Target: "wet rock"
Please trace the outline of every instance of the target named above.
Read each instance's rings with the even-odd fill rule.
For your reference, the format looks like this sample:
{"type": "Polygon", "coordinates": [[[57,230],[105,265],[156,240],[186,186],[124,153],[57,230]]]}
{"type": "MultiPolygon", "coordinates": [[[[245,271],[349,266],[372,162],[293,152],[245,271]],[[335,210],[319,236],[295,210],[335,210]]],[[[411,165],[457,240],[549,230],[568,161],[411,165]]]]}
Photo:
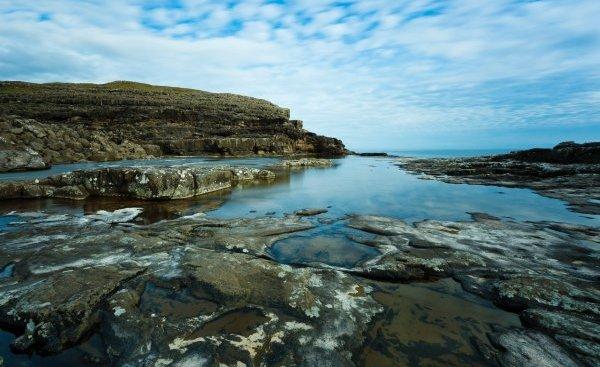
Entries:
{"type": "Polygon", "coordinates": [[[575,367],[580,365],[561,349],[561,347],[549,337],[536,331],[512,330],[501,334],[493,338],[493,342],[505,351],[499,357],[499,362],[501,366],[506,367],[534,366],[545,367],[553,366],[560,367],[575,367]]]}
{"type": "Polygon", "coordinates": [[[298,216],[314,216],[328,212],[328,210],[324,208],[310,208],[308,209],[304,209],[296,211],[294,214],[298,216]]]}
{"type": "Polygon", "coordinates": [[[15,350],[48,353],[62,350],[93,330],[102,337],[110,363],[117,365],[175,365],[179,363],[293,365],[320,365],[324,359],[333,367],[356,364],[366,336],[382,309],[378,299],[386,298],[372,286],[389,283],[364,278],[402,281],[429,280],[452,277],[465,289],[510,310],[518,310],[528,329],[501,330],[493,336],[495,347],[481,339],[477,345],[488,361],[497,360],[503,365],[566,365],[595,362],[598,340],[596,336],[599,304],[597,254],[598,228],[553,223],[522,223],[476,214],[474,220],[458,222],[428,220],[412,224],[393,218],[374,216],[348,216],[343,232],[326,240],[339,239],[371,249],[376,255],[337,269],[320,261],[294,266],[277,263],[270,250],[278,243],[307,239],[321,240],[311,232],[302,233],[321,224],[298,216],[237,219],[218,219],[199,214],[145,225],[128,223],[140,213],[136,208],[78,216],[68,214],[18,213],[10,231],[3,233],[0,248],[1,265],[13,264],[11,277],[0,279],[0,321],[16,330],[15,350]],[[564,257],[564,249],[581,250],[577,259],[564,257]]]}
{"type": "Polygon", "coordinates": [[[98,306],[107,295],[111,293],[129,278],[139,273],[141,270],[122,269],[114,266],[100,266],[92,268],[83,268],[76,272],[70,271],[60,271],[43,278],[33,277],[17,284],[3,285],[0,289],[1,298],[0,303],[0,316],[3,323],[24,329],[24,333],[15,340],[12,345],[13,349],[18,352],[29,352],[35,350],[41,353],[55,353],[79,341],[93,326],[96,321],[98,306]]]}
{"type": "Polygon", "coordinates": [[[289,168],[295,168],[316,167],[331,167],[334,162],[328,159],[306,158],[295,160],[286,160],[278,164],[282,167],[289,168]]]}
{"type": "Polygon", "coordinates": [[[355,155],[365,157],[389,157],[389,154],[384,152],[364,152],[362,153],[355,153],[355,155]]]}
{"type": "Polygon", "coordinates": [[[138,211],[131,209],[84,216],[32,214],[22,216],[14,231],[5,234],[6,241],[0,245],[0,258],[19,259],[10,282],[0,284],[0,311],[3,323],[19,330],[14,350],[53,353],[66,348],[97,327],[105,343],[107,354],[114,365],[162,365],[203,361],[233,365],[239,361],[249,365],[262,361],[270,366],[282,363],[314,364],[326,357],[332,366],[352,365],[353,351],[358,350],[370,321],[381,309],[371,296],[371,289],[353,277],[335,270],[283,265],[265,258],[265,247],[284,237],[314,226],[297,217],[220,220],[194,216],[160,222],[146,226],[124,226],[119,222],[132,219],[138,211]]]}
{"type": "Polygon", "coordinates": [[[592,314],[600,317],[600,306],[597,301],[600,301],[600,295],[574,286],[564,281],[543,276],[517,275],[505,280],[498,281],[495,285],[498,296],[498,302],[506,307],[518,310],[526,308],[538,307],[559,308],[566,311],[572,311],[592,314]]]}
{"type": "Polygon", "coordinates": [[[122,209],[119,209],[112,212],[101,210],[91,215],[87,215],[85,219],[97,220],[105,222],[110,224],[127,222],[134,219],[142,212],[142,208],[126,208],[122,209]]]}
{"type": "Polygon", "coordinates": [[[581,361],[588,366],[597,366],[600,361],[600,344],[597,342],[592,342],[588,340],[580,339],[568,336],[562,335],[556,335],[555,338],[564,348],[568,349],[581,361]]]}
{"type": "Polygon", "coordinates": [[[273,179],[276,175],[270,171],[252,168],[220,166],[222,167],[200,167],[192,168],[174,167],[156,168],[134,168],[121,167],[72,172],[39,180],[24,182],[0,183],[0,199],[21,198],[42,198],[53,197],[77,199],[83,199],[87,197],[102,197],[117,196],[148,200],[181,199],[197,196],[231,187],[240,182],[258,180],[264,181],[273,179]]]}
{"type": "Polygon", "coordinates": [[[531,158],[537,157],[537,153],[518,152],[507,155],[469,158],[434,158],[430,159],[398,158],[397,163],[409,172],[421,174],[423,179],[436,179],[450,183],[459,183],[531,188],[542,195],[567,201],[574,210],[585,213],[600,214],[600,203],[596,200],[600,195],[600,168],[598,143],[590,143],[589,147],[576,148],[573,153],[556,153],[560,159],[531,158]]]}
{"type": "Polygon", "coordinates": [[[530,162],[538,162],[563,164],[584,163],[600,163],[600,142],[594,142],[579,144],[572,142],[563,142],[550,149],[541,149],[539,148],[513,152],[506,154],[498,155],[493,158],[496,160],[514,160],[530,162]]]}
{"type": "Polygon", "coordinates": [[[598,243],[598,228],[552,223],[523,223],[503,220],[479,213],[473,215],[473,221],[451,222],[425,220],[411,225],[393,218],[373,216],[350,216],[348,226],[376,236],[369,241],[375,246],[393,248],[385,255],[351,272],[370,278],[400,281],[410,281],[451,276],[460,282],[465,290],[494,301],[498,305],[507,310],[520,312],[524,324],[548,334],[517,333],[507,334],[499,344],[508,350],[502,356],[503,365],[567,365],[574,362],[565,350],[592,360],[596,357],[593,351],[599,345],[596,331],[600,322],[600,294],[597,290],[598,285],[597,248],[589,245],[598,243]],[[568,338],[584,339],[581,349],[573,349],[573,340],[568,338]],[[547,355],[543,348],[548,338],[550,344],[547,355]],[[522,350],[515,349],[520,344],[524,345],[522,350]],[[550,336],[555,337],[559,344],[551,340],[550,336]],[[566,256],[565,252],[579,256],[566,256]]]}
{"type": "Polygon", "coordinates": [[[521,320],[527,325],[547,331],[553,334],[564,334],[571,335],[578,338],[593,340],[600,343],[600,325],[588,319],[585,314],[577,316],[572,314],[541,309],[529,309],[521,314],[521,320]]]}

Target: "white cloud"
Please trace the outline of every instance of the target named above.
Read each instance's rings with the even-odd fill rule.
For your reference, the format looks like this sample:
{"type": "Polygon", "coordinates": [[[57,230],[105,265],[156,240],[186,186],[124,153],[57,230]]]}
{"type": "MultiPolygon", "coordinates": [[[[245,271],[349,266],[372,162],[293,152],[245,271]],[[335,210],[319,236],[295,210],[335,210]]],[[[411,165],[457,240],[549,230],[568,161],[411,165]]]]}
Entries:
{"type": "Polygon", "coordinates": [[[596,100],[600,85],[600,29],[595,25],[600,16],[600,3],[594,0],[518,2],[507,0],[484,2],[473,0],[441,2],[423,0],[407,1],[362,1],[341,5],[335,1],[299,0],[280,5],[260,0],[251,0],[233,4],[215,0],[193,1],[157,2],[151,7],[143,1],[41,1],[31,2],[5,0],[0,5],[0,78],[39,81],[84,81],[101,82],[122,79],[240,93],[265,98],[291,108],[294,117],[304,119],[308,129],[341,137],[353,148],[411,146],[411,134],[430,130],[435,135],[458,130],[482,131],[489,129],[517,130],[529,125],[541,129],[557,126],[590,125],[592,135],[600,139],[600,109],[596,100]]]}

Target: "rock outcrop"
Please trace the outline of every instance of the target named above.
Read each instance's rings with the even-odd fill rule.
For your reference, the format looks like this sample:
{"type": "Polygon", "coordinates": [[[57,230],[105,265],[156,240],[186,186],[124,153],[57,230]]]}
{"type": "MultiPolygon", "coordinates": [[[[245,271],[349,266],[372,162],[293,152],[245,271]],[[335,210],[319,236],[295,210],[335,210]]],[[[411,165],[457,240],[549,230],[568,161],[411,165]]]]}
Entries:
{"type": "Polygon", "coordinates": [[[339,271],[307,267],[301,268],[276,263],[265,258],[264,248],[291,233],[312,228],[311,224],[294,217],[239,220],[212,220],[197,216],[161,222],[148,226],[120,225],[122,213],[117,213],[118,221],[106,221],[111,214],[77,217],[66,215],[59,221],[41,213],[21,216],[13,231],[4,236],[0,250],[1,264],[12,263],[14,268],[9,278],[0,279],[0,322],[13,328],[18,334],[11,347],[18,352],[58,353],[93,331],[101,336],[105,346],[103,365],[128,366],[267,365],[320,365],[324,359],[331,366],[352,366],[353,352],[359,350],[363,335],[371,320],[382,309],[371,296],[372,290],[361,285],[354,278],[339,271]]]}
{"type": "Polygon", "coordinates": [[[253,168],[241,167],[216,166],[216,167],[126,167],[105,168],[92,170],[81,170],[33,181],[20,181],[0,183],[0,199],[51,198],[84,199],[88,197],[122,197],[134,199],[151,200],[181,199],[188,198],[232,187],[238,182],[259,180],[264,181],[275,178],[275,174],[271,171],[253,168]]]}
{"type": "Polygon", "coordinates": [[[350,271],[363,276],[390,281],[405,281],[426,280],[441,277],[451,277],[460,282],[465,290],[491,300],[504,309],[520,313],[524,324],[536,330],[500,330],[492,337],[499,350],[494,358],[501,366],[596,366],[600,360],[600,340],[597,335],[600,327],[600,307],[598,245],[600,241],[600,230],[596,228],[556,223],[524,223],[501,220],[488,215],[474,214],[473,221],[453,222],[427,220],[412,225],[394,218],[374,216],[354,216],[349,219],[348,226],[374,235],[367,243],[388,254],[350,271]]]}
{"type": "Polygon", "coordinates": [[[563,142],[550,149],[545,149],[539,148],[513,152],[506,154],[498,155],[493,158],[496,160],[514,160],[526,162],[538,162],[562,164],[585,163],[591,163],[600,164],[600,142],[594,142],[579,144],[572,142],[563,142]]]}
{"type": "Polygon", "coordinates": [[[295,160],[284,160],[277,166],[281,167],[295,169],[311,167],[329,167],[333,166],[333,161],[329,159],[302,158],[295,160]]]}
{"type": "Polygon", "coordinates": [[[22,149],[19,149],[12,144],[9,144],[4,138],[0,137],[0,172],[23,171],[45,169],[49,167],[49,166],[37,152],[27,146],[22,149]]]}
{"type": "Polygon", "coordinates": [[[345,155],[347,151],[341,141],[311,133],[303,129],[301,121],[290,120],[289,111],[264,100],[236,95],[179,88],[162,87],[130,82],[116,82],[99,85],[54,83],[50,84],[37,84],[18,82],[0,82],[0,137],[23,152],[27,147],[39,153],[48,164],[84,161],[100,161],[141,158],[166,155],[197,155],[208,154],[231,155],[278,155],[311,154],[334,156],[345,155]]]}
{"type": "MultiPolygon", "coordinates": [[[[495,325],[474,342],[491,366],[597,366],[599,359],[600,293],[598,289],[598,228],[543,222],[520,222],[500,220],[489,215],[474,214],[471,221],[456,222],[427,220],[412,225],[396,218],[373,216],[351,216],[326,229],[321,222],[295,216],[242,219],[215,219],[200,214],[144,225],[131,223],[142,211],[137,208],[126,208],[114,212],[104,211],[89,215],[30,213],[15,213],[9,231],[3,232],[0,248],[0,322],[17,333],[12,348],[20,352],[57,353],[77,343],[92,332],[102,338],[104,365],[176,366],[181,365],[287,365],[328,366],[354,366],[364,347],[365,335],[376,335],[386,314],[398,312],[403,315],[402,333],[416,334],[405,327],[412,324],[407,309],[389,310],[380,284],[453,277],[467,291],[495,302],[498,306],[519,314],[525,327],[495,325]],[[328,265],[327,257],[298,266],[281,264],[271,256],[271,247],[309,231],[327,232],[342,231],[357,241],[378,249],[380,255],[347,268],[328,265]]],[[[410,353],[413,349],[392,337],[378,340],[372,348],[410,353]]],[[[450,305],[441,303],[424,312],[434,312],[450,305]]],[[[424,322],[444,325],[436,316],[424,322]]],[[[463,353],[451,342],[448,347],[456,354],[463,353]]],[[[464,322],[477,315],[458,315],[464,322]]],[[[436,355],[424,355],[424,360],[433,361],[436,355]]],[[[451,332],[462,335],[463,328],[451,332]]]]}
{"type": "Polygon", "coordinates": [[[562,143],[551,149],[536,149],[494,156],[467,158],[435,158],[429,159],[397,158],[399,165],[410,172],[421,174],[424,179],[438,179],[445,182],[532,188],[542,195],[566,201],[573,210],[584,213],[600,214],[600,143],[575,144],[571,143],[562,143]]]}

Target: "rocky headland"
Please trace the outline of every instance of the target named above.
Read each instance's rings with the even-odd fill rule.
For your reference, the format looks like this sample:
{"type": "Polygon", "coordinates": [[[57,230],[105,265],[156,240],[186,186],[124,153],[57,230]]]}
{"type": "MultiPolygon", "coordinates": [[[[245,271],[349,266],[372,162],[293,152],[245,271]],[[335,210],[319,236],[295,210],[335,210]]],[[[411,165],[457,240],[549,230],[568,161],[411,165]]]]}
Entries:
{"type": "Polygon", "coordinates": [[[551,149],[534,149],[493,156],[466,158],[434,158],[428,159],[406,158],[398,158],[397,161],[400,166],[410,172],[421,174],[421,178],[436,179],[450,183],[462,183],[531,188],[541,195],[566,201],[573,210],[584,213],[600,214],[600,143],[589,143],[579,144],[571,142],[564,142],[551,149]]]}
{"type": "Polygon", "coordinates": [[[204,155],[208,154],[233,156],[254,155],[295,155],[310,154],[328,156],[341,156],[348,152],[340,140],[317,135],[303,129],[301,120],[290,120],[290,111],[264,100],[226,93],[212,93],[190,89],[156,86],[131,82],[115,82],[99,85],[91,84],[0,82],[0,172],[43,168],[52,164],[85,161],[102,161],[156,157],[167,155],[204,155]]]}

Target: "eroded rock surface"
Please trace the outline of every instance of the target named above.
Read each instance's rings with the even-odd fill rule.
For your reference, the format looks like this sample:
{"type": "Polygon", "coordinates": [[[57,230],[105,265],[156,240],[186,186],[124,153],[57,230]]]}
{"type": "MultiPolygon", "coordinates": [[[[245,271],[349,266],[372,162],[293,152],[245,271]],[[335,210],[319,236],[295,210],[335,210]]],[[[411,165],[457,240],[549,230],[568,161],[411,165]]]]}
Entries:
{"type": "Polygon", "coordinates": [[[353,269],[353,273],[372,278],[398,281],[410,281],[450,276],[460,282],[465,290],[492,300],[502,308],[520,313],[525,324],[546,334],[516,331],[499,332],[495,337],[503,351],[495,357],[502,366],[588,365],[593,367],[599,359],[597,330],[600,323],[600,262],[599,257],[600,231],[596,228],[554,223],[524,223],[501,220],[488,215],[474,215],[474,220],[466,222],[447,222],[427,220],[412,225],[393,218],[370,216],[355,216],[349,219],[348,225],[375,236],[364,241],[387,251],[387,254],[363,266],[353,269]]]}
{"type": "Polygon", "coordinates": [[[439,180],[450,183],[462,183],[531,188],[542,195],[566,201],[574,210],[585,213],[600,214],[600,144],[592,143],[579,145],[572,143],[562,143],[553,149],[540,149],[510,153],[505,155],[470,158],[436,158],[428,159],[400,158],[396,161],[403,168],[411,172],[422,174],[422,178],[439,180]]]}
{"type": "Polygon", "coordinates": [[[55,353],[77,343],[92,332],[103,337],[106,364],[143,366],[212,365],[320,365],[345,366],[357,363],[365,336],[379,340],[371,331],[372,324],[384,310],[378,300],[393,303],[391,299],[373,288],[380,281],[416,281],[453,277],[467,291],[488,299],[507,310],[519,313],[526,328],[498,328],[485,340],[472,341],[490,365],[515,366],[574,365],[595,366],[598,360],[600,312],[598,229],[550,222],[530,223],[503,221],[488,215],[474,214],[472,221],[457,222],[425,221],[412,225],[391,217],[353,216],[340,223],[348,240],[375,248],[378,255],[347,268],[328,264],[326,259],[299,266],[284,265],[272,260],[270,248],[284,240],[296,238],[326,224],[296,216],[243,219],[215,219],[199,214],[142,226],[132,222],[142,211],[135,207],[80,216],[65,214],[15,213],[16,220],[1,234],[0,257],[4,275],[0,279],[0,322],[18,334],[12,348],[20,352],[55,353]]]}
{"type": "Polygon", "coordinates": [[[313,228],[312,224],[297,217],[226,220],[209,219],[199,215],[142,226],[126,223],[140,211],[129,209],[119,212],[106,212],[85,216],[30,214],[19,214],[19,220],[2,237],[0,256],[2,264],[13,264],[12,275],[0,280],[0,313],[3,323],[20,335],[13,344],[14,350],[54,353],[76,343],[91,332],[99,333],[106,344],[106,363],[121,366],[240,365],[319,365],[344,366],[352,364],[353,352],[359,349],[370,320],[382,310],[370,295],[371,289],[352,276],[336,270],[282,265],[268,259],[265,251],[271,244],[296,232],[313,228]]]}
{"type": "Polygon", "coordinates": [[[107,168],[92,170],[82,170],[46,178],[41,180],[0,183],[0,199],[29,198],[44,198],[53,197],[58,198],[81,199],[89,197],[102,197],[115,196],[148,200],[177,199],[188,198],[231,187],[239,182],[260,180],[267,181],[275,178],[275,174],[271,171],[254,168],[218,166],[216,167],[129,167],[107,168]]]}

